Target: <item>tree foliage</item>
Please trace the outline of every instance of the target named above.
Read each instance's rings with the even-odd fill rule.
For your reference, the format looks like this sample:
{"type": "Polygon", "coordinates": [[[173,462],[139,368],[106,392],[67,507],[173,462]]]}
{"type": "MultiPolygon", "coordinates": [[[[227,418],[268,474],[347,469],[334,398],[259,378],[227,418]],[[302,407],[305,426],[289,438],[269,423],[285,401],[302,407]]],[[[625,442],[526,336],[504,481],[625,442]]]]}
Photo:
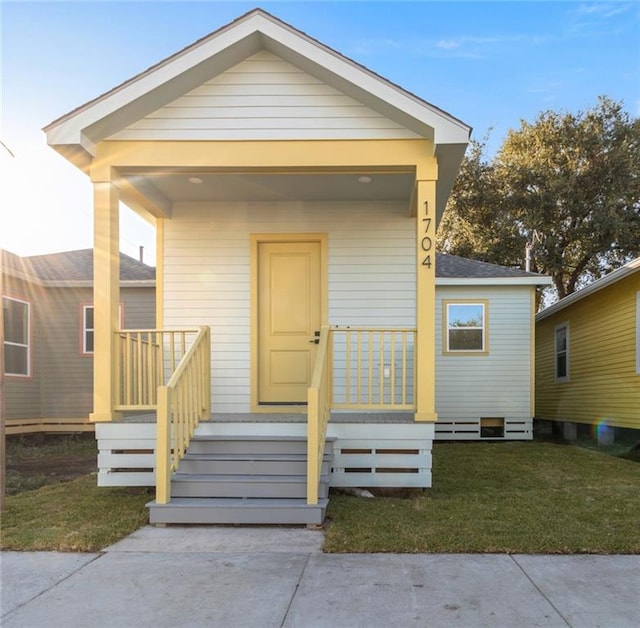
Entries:
{"type": "Polygon", "coordinates": [[[640,253],[640,119],[631,119],[619,104],[602,96],[593,108],[577,114],[548,111],[541,113],[532,125],[523,120],[519,129],[511,130],[493,160],[486,157],[486,140],[472,143],[463,163],[438,234],[440,249],[446,252],[499,264],[523,266],[526,243],[532,240],[534,231],[541,235],[541,242],[535,247],[532,270],[551,275],[559,299],[586,283],[599,277],[640,253]]]}

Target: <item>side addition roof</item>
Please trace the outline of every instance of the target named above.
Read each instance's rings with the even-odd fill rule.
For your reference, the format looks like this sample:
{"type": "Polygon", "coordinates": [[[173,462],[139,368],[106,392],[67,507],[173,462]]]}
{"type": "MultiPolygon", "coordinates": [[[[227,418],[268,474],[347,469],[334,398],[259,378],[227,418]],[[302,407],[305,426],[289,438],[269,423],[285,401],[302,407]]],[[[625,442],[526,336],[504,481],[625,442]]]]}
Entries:
{"type": "Polygon", "coordinates": [[[436,285],[493,285],[498,284],[547,285],[551,283],[551,279],[547,276],[541,274],[528,272],[515,268],[511,268],[443,253],[436,253],[436,285]]]}

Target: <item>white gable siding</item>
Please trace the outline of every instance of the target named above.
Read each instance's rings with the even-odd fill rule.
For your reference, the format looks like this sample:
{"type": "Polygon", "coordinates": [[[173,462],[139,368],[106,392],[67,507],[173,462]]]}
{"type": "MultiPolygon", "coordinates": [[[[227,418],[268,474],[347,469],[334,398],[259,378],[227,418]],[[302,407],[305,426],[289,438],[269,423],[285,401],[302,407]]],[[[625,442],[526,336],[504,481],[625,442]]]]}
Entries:
{"type": "Polygon", "coordinates": [[[269,52],[261,51],[204,84],[108,138],[114,140],[187,140],[191,139],[214,140],[262,139],[386,139],[415,138],[419,136],[269,52]]]}
{"type": "Polygon", "coordinates": [[[174,206],[173,219],[165,222],[165,298],[164,325],[168,328],[210,325],[212,330],[213,395],[213,412],[248,412],[250,405],[250,233],[327,233],[328,240],[329,323],[335,325],[376,325],[413,327],[415,323],[415,262],[414,221],[408,217],[405,203],[240,203],[185,203],[174,206]]]}
{"type": "Polygon", "coordinates": [[[513,287],[449,287],[441,286],[437,288],[436,333],[436,410],[440,420],[459,420],[472,419],[476,421],[481,417],[530,418],[531,366],[531,288],[527,286],[513,287]],[[477,299],[488,300],[488,331],[489,355],[443,355],[443,330],[442,301],[450,299],[477,299]]]}

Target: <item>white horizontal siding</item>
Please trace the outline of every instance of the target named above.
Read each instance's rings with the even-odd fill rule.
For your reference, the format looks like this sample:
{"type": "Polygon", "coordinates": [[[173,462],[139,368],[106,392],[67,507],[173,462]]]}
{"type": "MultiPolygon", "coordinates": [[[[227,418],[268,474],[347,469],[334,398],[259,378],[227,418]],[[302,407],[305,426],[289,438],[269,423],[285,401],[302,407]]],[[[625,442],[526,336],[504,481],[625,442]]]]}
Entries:
{"type": "Polygon", "coordinates": [[[409,217],[403,203],[284,203],[186,203],[175,206],[172,219],[165,223],[165,296],[164,325],[169,328],[210,325],[212,330],[213,395],[213,412],[248,412],[250,402],[250,233],[327,233],[328,242],[329,322],[334,325],[391,326],[411,327],[415,325],[415,266],[414,221],[409,217]]]}
{"type": "Polygon", "coordinates": [[[267,51],[261,51],[190,92],[142,118],[109,138],[113,140],[188,140],[193,139],[214,140],[251,139],[383,139],[418,138],[416,134],[267,51]]]}
{"type": "Polygon", "coordinates": [[[437,289],[436,330],[436,408],[440,420],[453,420],[476,419],[483,417],[530,418],[530,398],[531,372],[530,368],[531,314],[530,287],[446,287],[442,286],[437,289]],[[488,300],[489,344],[489,355],[443,355],[443,338],[442,299],[477,299],[488,300]]]}

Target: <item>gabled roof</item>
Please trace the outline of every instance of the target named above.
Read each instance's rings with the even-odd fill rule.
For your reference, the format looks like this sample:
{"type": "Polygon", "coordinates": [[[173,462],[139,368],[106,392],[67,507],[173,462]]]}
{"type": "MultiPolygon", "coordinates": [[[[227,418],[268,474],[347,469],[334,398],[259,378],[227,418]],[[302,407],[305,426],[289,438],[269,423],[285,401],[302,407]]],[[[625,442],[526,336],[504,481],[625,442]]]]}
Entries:
{"type": "Polygon", "coordinates": [[[502,284],[546,285],[551,283],[551,279],[547,276],[536,273],[527,272],[520,269],[502,266],[443,253],[436,253],[436,277],[437,285],[502,284]]]}
{"type": "MultiPolygon", "coordinates": [[[[58,253],[24,257],[19,256],[2,249],[2,263],[5,270],[14,274],[37,280],[45,285],[53,283],[57,285],[67,282],[93,282],[93,249],[83,249],[58,253]]],[[[143,282],[147,285],[152,285],[155,280],[155,269],[123,253],[120,253],[120,279],[123,283],[136,282],[143,282]]]]}
{"type": "Polygon", "coordinates": [[[451,115],[394,84],[261,9],[255,9],[146,70],[111,90],[55,120],[44,128],[49,144],[80,168],[87,170],[95,153],[96,144],[232,67],[260,50],[266,49],[326,83],[420,135],[433,141],[439,165],[438,198],[443,210],[468,142],[471,128],[451,115]]]}
{"type": "Polygon", "coordinates": [[[613,284],[635,273],[640,272],[640,257],[637,257],[621,267],[611,272],[581,289],[565,297],[554,304],[548,307],[536,315],[536,321],[542,320],[564,309],[572,304],[613,284]]]}

